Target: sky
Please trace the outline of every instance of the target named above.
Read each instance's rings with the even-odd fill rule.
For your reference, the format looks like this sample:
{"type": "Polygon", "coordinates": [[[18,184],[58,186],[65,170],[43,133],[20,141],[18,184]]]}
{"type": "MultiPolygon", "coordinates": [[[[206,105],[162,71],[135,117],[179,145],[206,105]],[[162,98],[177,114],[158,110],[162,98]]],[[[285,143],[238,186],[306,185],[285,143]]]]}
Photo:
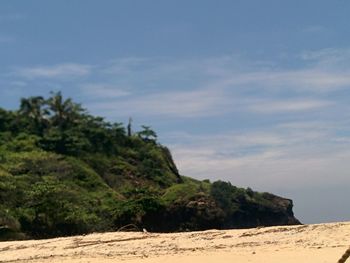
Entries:
{"type": "Polygon", "coordinates": [[[241,187],[249,187],[258,191],[268,191],[294,200],[294,214],[304,223],[314,223],[350,220],[350,125],[350,29],[349,24],[350,2],[345,0],[165,0],[74,0],[47,1],[43,0],[2,0],[0,4],[0,108],[17,109],[21,97],[40,95],[48,96],[50,91],[62,91],[65,97],[71,97],[88,109],[90,113],[105,117],[109,121],[126,123],[132,117],[134,131],[144,124],[149,125],[157,132],[160,142],[170,147],[181,174],[199,179],[224,180],[241,187]]]}

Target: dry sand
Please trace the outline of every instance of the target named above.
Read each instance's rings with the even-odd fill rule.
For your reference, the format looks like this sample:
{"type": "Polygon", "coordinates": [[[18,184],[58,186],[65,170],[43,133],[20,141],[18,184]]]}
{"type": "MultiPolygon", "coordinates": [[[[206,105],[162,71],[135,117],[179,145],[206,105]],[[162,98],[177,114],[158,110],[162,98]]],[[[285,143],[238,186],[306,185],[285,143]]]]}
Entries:
{"type": "Polygon", "coordinates": [[[33,263],[46,262],[62,263],[92,262],[117,262],[134,263],[138,262],[151,263],[176,263],[180,262],[203,263],[212,262],[261,263],[265,262],[274,263],[289,263],[293,262],[304,263],[336,262],[350,244],[350,222],[345,223],[338,223],[311,225],[271,227],[240,230],[214,230],[171,234],[118,232],[42,240],[6,242],[0,242],[0,262],[26,262],[33,263]]]}

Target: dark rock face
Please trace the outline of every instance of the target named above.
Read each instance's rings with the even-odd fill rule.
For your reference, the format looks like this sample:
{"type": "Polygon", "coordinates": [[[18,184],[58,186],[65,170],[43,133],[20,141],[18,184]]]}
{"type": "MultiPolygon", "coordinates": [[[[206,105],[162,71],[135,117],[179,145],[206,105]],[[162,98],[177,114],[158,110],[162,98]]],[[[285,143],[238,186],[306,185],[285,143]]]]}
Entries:
{"type": "Polygon", "coordinates": [[[293,208],[293,201],[290,199],[283,198],[269,193],[264,193],[263,195],[267,200],[271,200],[276,206],[274,210],[282,216],[280,220],[282,221],[277,221],[284,225],[296,225],[301,224],[299,220],[294,217],[293,208]]]}
{"type": "Polygon", "coordinates": [[[243,201],[240,211],[234,213],[232,217],[227,220],[224,224],[224,228],[246,228],[262,226],[289,225],[296,225],[301,224],[299,220],[295,218],[292,210],[293,206],[292,200],[283,198],[269,193],[264,193],[263,196],[268,200],[270,200],[272,205],[264,206],[253,203],[243,201]]]}
{"type": "Polygon", "coordinates": [[[228,229],[251,228],[262,226],[291,225],[296,225],[301,224],[299,220],[295,218],[292,210],[293,206],[292,200],[284,198],[268,193],[264,193],[263,197],[270,201],[266,206],[245,200],[241,200],[239,209],[231,214],[220,208],[218,204],[211,198],[207,196],[201,196],[187,202],[173,204],[172,206],[157,212],[145,216],[142,221],[146,228],[150,231],[159,232],[194,231],[213,229],[228,229]]]}

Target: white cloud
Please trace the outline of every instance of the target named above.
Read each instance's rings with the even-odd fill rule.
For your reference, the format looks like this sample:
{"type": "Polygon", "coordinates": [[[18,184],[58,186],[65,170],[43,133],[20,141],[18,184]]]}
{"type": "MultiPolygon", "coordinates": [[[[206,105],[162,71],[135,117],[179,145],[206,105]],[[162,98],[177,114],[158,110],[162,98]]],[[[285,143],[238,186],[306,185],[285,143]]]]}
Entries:
{"type": "Polygon", "coordinates": [[[248,111],[261,114],[302,112],[306,112],[328,107],[333,103],[323,99],[324,94],[348,88],[350,84],[350,70],[335,68],[331,70],[319,66],[321,62],[333,57],[340,57],[341,50],[331,50],[304,52],[303,59],[317,62],[297,69],[282,69],[276,70],[272,64],[250,63],[238,56],[229,56],[191,60],[156,58],[141,58],[133,57],[115,60],[97,67],[93,67],[89,65],[73,63],[66,63],[50,66],[38,66],[30,68],[20,68],[16,70],[16,75],[26,79],[37,79],[52,80],[73,78],[77,79],[77,85],[90,99],[90,107],[100,114],[109,116],[140,115],[182,117],[187,118],[226,115],[233,112],[241,112],[248,111]],[[92,83],[80,83],[82,78],[88,76],[92,83]],[[293,99],[287,99],[284,94],[291,94],[293,99]]]}
{"type": "Polygon", "coordinates": [[[333,101],[310,99],[281,99],[281,98],[262,100],[256,99],[247,99],[241,96],[233,96],[229,94],[224,90],[206,89],[201,89],[189,91],[172,91],[146,94],[142,96],[133,97],[129,92],[119,89],[106,88],[92,85],[84,92],[95,98],[103,98],[103,101],[95,101],[89,104],[89,108],[96,111],[106,113],[110,116],[161,116],[166,117],[189,118],[208,117],[222,115],[227,115],[234,112],[244,114],[244,112],[251,112],[261,114],[279,114],[299,112],[309,112],[313,110],[318,110],[333,105],[333,101]]]}
{"type": "Polygon", "coordinates": [[[11,87],[12,86],[19,87],[23,87],[27,86],[27,83],[23,81],[14,81],[10,82],[11,87]]]}
{"type": "Polygon", "coordinates": [[[324,72],[328,72],[330,74],[335,74],[342,75],[345,77],[349,75],[350,67],[349,58],[350,60],[350,48],[345,48],[341,49],[335,48],[325,48],[327,49],[316,50],[312,50],[306,51],[301,54],[301,58],[306,62],[311,64],[310,66],[315,69],[320,70],[324,72]]]}
{"type": "Polygon", "coordinates": [[[16,70],[15,74],[28,79],[44,78],[48,79],[55,78],[53,79],[76,77],[80,77],[89,75],[93,66],[83,64],[69,63],[65,63],[63,64],[59,64],[51,66],[37,66],[33,67],[21,68],[16,70]]]}
{"type": "Polygon", "coordinates": [[[133,116],[137,115],[148,116],[159,116],[178,117],[185,118],[216,115],[226,111],[228,105],[232,104],[232,100],[227,97],[221,90],[210,90],[200,89],[202,90],[182,91],[174,91],[154,93],[128,99],[109,102],[108,101],[93,103],[88,106],[93,110],[107,112],[111,115],[118,116],[122,115],[133,116]]]}
{"type": "Polygon", "coordinates": [[[322,33],[328,30],[326,27],[319,25],[312,25],[305,27],[302,31],[306,33],[322,33]]]}
{"type": "Polygon", "coordinates": [[[17,13],[13,13],[11,14],[0,14],[0,22],[5,21],[13,21],[20,20],[24,18],[25,18],[25,16],[21,14],[17,13]]]}
{"type": "Polygon", "coordinates": [[[278,99],[280,100],[262,101],[253,101],[248,108],[253,111],[259,113],[279,113],[292,112],[307,111],[314,110],[330,106],[334,103],[330,101],[320,100],[310,100],[306,99],[292,100],[288,99],[286,100],[278,99]]]}
{"type": "Polygon", "coordinates": [[[301,54],[301,58],[305,60],[318,61],[322,61],[327,60],[327,61],[331,60],[338,61],[341,59],[347,59],[350,55],[350,49],[344,48],[346,49],[328,48],[324,48],[326,49],[313,50],[305,51],[301,54]]]}
{"type": "Polygon", "coordinates": [[[86,94],[86,95],[91,96],[94,98],[110,99],[122,97],[127,96],[131,94],[130,92],[124,89],[121,89],[112,85],[108,84],[100,83],[89,83],[85,84],[81,84],[81,91],[86,94]]]}
{"type": "Polygon", "coordinates": [[[0,35],[0,43],[5,43],[3,44],[10,43],[11,43],[15,41],[15,38],[11,36],[8,36],[0,35]]]}
{"type": "Polygon", "coordinates": [[[110,61],[103,71],[104,73],[116,75],[123,75],[128,74],[134,72],[138,70],[140,66],[151,63],[154,63],[154,59],[150,59],[142,57],[126,57],[128,58],[115,59],[110,61]]]}
{"type": "MultiPolygon", "coordinates": [[[[93,110],[99,114],[111,116],[154,116],[188,118],[194,118],[251,112],[257,114],[294,113],[302,112],[306,113],[331,106],[335,102],[323,99],[325,94],[330,94],[335,91],[344,90],[350,86],[350,74],[343,70],[328,70],[319,67],[319,56],[329,56],[312,54],[318,62],[298,69],[277,70],[267,64],[243,62],[239,56],[230,56],[193,60],[173,60],[157,58],[128,58],[111,61],[107,66],[99,66],[102,70],[98,73],[107,78],[110,84],[92,84],[84,91],[93,98],[89,106],[93,110]],[[119,75],[113,78],[115,74],[119,75]]],[[[322,53],[328,54],[329,50],[322,53]]]]}
{"type": "Polygon", "coordinates": [[[246,87],[254,87],[263,91],[286,91],[288,90],[300,93],[305,92],[329,92],[340,89],[348,88],[350,85],[350,71],[339,71],[334,72],[321,69],[304,69],[302,70],[287,70],[283,71],[281,70],[277,71],[269,70],[259,71],[244,73],[232,73],[221,79],[219,83],[220,85],[237,89],[243,89],[246,87]]]}
{"type": "MultiPolygon", "coordinates": [[[[262,190],[291,189],[315,187],[339,186],[350,183],[348,172],[350,165],[346,160],[350,157],[350,142],[347,137],[339,137],[338,141],[335,129],[320,130],[320,127],[335,127],[333,123],[287,123],[273,127],[270,127],[268,131],[252,131],[245,133],[229,132],[217,135],[178,135],[178,140],[170,139],[177,142],[170,146],[181,173],[203,179],[208,178],[214,180],[222,179],[229,180],[236,185],[249,186],[262,190]]],[[[349,127],[336,127],[342,131],[350,131],[349,127]]]]}
{"type": "Polygon", "coordinates": [[[339,61],[340,57],[350,58],[350,54],[347,50],[331,49],[304,52],[302,59],[314,62],[292,70],[281,68],[277,70],[272,66],[262,66],[255,63],[250,63],[237,56],[230,56],[193,60],[178,60],[142,58],[133,57],[115,60],[109,63],[95,67],[83,64],[71,63],[18,69],[16,74],[26,79],[57,79],[77,77],[79,89],[91,100],[88,106],[94,112],[108,117],[143,116],[150,116],[186,118],[197,118],[233,114],[273,114],[277,113],[295,115],[301,113],[305,114],[304,119],[308,118],[308,113],[317,110],[329,111],[336,102],[338,109],[342,108],[342,101],[324,100],[325,94],[331,94],[335,91],[346,90],[350,85],[350,75],[346,69],[328,64],[329,70],[323,66],[325,61],[339,61]],[[88,76],[95,80],[91,83],[87,83],[85,78],[81,83],[81,77],[88,76]],[[107,82],[96,82],[96,79],[103,79],[107,82]],[[119,75],[113,79],[114,74],[119,75]]]}

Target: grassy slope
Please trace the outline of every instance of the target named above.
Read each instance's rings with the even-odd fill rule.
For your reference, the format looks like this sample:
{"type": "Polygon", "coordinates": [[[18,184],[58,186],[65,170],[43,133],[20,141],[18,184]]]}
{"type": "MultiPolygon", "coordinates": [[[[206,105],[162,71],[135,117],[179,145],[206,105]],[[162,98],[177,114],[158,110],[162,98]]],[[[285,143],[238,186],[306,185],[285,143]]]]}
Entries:
{"type": "Polygon", "coordinates": [[[263,194],[232,186],[228,183],[218,182],[212,184],[207,181],[199,181],[186,177],[180,177],[172,171],[164,147],[134,138],[139,150],[126,148],[119,157],[108,157],[100,155],[92,155],[77,157],[66,156],[44,151],[36,146],[33,140],[27,137],[19,137],[1,146],[0,177],[0,236],[3,240],[31,237],[38,238],[69,235],[98,231],[107,231],[116,229],[124,225],[132,223],[153,231],[172,231],[197,230],[211,228],[255,226],[265,222],[258,222],[266,216],[279,216],[283,219],[280,223],[288,223],[285,207],[279,205],[271,199],[265,198],[263,194]]]}

